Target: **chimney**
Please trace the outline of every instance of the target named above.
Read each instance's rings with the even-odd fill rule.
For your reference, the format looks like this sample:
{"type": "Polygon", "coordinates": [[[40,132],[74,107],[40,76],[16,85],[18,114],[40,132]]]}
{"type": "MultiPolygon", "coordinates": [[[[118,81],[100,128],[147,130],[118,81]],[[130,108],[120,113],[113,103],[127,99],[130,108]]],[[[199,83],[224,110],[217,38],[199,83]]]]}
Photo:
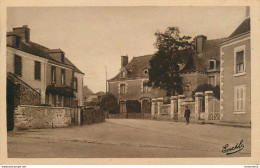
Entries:
{"type": "Polygon", "coordinates": [[[194,44],[195,42],[196,52],[199,53],[203,52],[203,50],[207,40],[207,36],[201,35],[197,35],[199,36],[196,36],[194,40],[195,40],[194,44]]]}
{"type": "Polygon", "coordinates": [[[30,40],[30,28],[29,30],[28,25],[24,25],[21,27],[13,28],[14,33],[22,37],[22,41],[23,39],[27,44],[30,40]]]}
{"type": "Polygon", "coordinates": [[[127,55],[125,56],[121,56],[121,68],[125,67],[128,63],[128,56],[127,55]]]}
{"type": "Polygon", "coordinates": [[[250,17],[250,7],[248,6],[246,6],[246,18],[250,17]]]}

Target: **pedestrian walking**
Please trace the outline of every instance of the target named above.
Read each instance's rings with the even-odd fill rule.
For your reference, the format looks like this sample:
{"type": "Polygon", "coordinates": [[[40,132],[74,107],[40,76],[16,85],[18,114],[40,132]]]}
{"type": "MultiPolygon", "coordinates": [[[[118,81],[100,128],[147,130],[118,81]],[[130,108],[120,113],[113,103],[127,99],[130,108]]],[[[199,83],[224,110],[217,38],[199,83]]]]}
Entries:
{"type": "Polygon", "coordinates": [[[186,106],[185,113],[184,117],[186,118],[187,126],[189,123],[190,113],[191,113],[189,108],[187,107],[189,106],[186,106]]]}

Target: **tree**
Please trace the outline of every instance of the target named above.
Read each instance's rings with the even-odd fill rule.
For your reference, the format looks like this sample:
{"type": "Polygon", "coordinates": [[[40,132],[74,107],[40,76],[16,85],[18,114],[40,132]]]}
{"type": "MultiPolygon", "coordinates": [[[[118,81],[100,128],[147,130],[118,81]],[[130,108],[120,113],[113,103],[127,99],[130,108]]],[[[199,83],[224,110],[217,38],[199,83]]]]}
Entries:
{"type": "Polygon", "coordinates": [[[119,113],[119,107],[117,98],[113,95],[114,94],[109,93],[108,94],[104,96],[104,97],[101,101],[100,105],[100,109],[104,110],[108,110],[109,112],[109,113],[113,114],[115,113],[119,113]]]}
{"type": "Polygon", "coordinates": [[[220,87],[218,85],[214,87],[214,86],[208,84],[204,84],[199,86],[192,92],[192,96],[193,98],[195,97],[195,93],[198,92],[202,92],[204,93],[206,91],[213,91],[214,98],[215,97],[219,99],[220,99],[220,87]]]}
{"type": "Polygon", "coordinates": [[[182,85],[182,80],[180,76],[180,66],[185,65],[189,59],[189,58],[193,56],[193,46],[189,36],[180,36],[180,32],[178,27],[168,27],[164,33],[158,32],[155,33],[156,38],[155,47],[157,50],[154,55],[150,61],[149,80],[148,84],[154,88],[159,88],[163,89],[167,91],[167,96],[178,94],[180,94],[183,92],[182,85]]]}

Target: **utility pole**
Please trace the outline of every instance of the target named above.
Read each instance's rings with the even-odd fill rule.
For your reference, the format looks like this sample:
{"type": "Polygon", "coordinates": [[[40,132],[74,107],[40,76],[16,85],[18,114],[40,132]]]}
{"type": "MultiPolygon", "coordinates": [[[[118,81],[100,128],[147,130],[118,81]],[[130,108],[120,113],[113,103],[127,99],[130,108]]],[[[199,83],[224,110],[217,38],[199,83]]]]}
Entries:
{"type": "Polygon", "coordinates": [[[105,66],[106,79],[106,96],[107,94],[107,67],[105,66]]]}

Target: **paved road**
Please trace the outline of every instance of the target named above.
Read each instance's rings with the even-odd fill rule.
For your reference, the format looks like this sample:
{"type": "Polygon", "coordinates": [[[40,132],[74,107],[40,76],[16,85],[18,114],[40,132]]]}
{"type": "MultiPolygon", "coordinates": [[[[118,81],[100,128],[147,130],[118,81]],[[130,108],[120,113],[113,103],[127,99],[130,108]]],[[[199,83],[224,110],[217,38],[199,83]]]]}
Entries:
{"type": "Polygon", "coordinates": [[[174,157],[227,157],[222,151],[222,147],[226,144],[233,146],[238,142],[243,139],[244,149],[232,155],[227,155],[229,157],[250,156],[251,146],[251,129],[211,125],[202,125],[194,124],[186,125],[185,123],[165,121],[126,119],[107,119],[105,123],[72,127],[67,128],[28,130],[17,132],[8,132],[8,153],[9,157],[17,158],[21,157],[26,158],[87,158],[119,158],[123,157],[140,158],[138,157],[146,158],[157,157],[155,158],[174,157]]]}

